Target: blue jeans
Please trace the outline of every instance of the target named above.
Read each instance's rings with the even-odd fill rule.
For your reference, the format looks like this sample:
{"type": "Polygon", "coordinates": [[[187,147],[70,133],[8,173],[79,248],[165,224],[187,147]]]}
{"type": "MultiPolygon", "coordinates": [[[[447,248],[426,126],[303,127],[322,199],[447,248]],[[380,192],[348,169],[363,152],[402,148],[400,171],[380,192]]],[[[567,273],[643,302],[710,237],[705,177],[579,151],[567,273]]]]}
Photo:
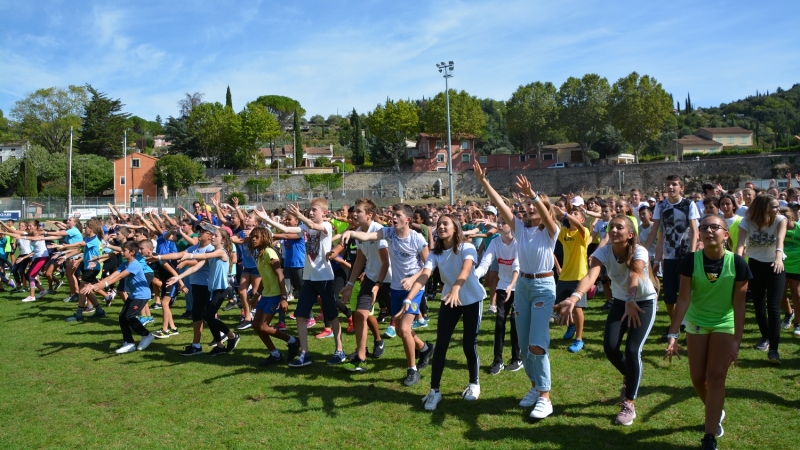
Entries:
{"type": "Polygon", "coordinates": [[[552,276],[546,278],[530,279],[520,277],[515,289],[514,302],[518,340],[522,353],[522,362],[529,380],[535,384],[536,389],[543,393],[551,390],[551,378],[548,351],[550,340],[550,321],[556,297],[555,292],[555,281],[552,276]],[[531,353],[529,346],[541,347],[545,354],[539,355],[531,353]]]}

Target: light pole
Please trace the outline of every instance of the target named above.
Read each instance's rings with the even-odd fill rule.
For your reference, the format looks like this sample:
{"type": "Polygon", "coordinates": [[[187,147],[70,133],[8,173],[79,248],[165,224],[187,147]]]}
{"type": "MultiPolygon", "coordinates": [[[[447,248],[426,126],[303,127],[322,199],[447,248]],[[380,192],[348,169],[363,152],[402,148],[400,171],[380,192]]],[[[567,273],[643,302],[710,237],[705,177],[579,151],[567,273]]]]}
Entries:
{"type": "MultiPolygon", "coordinates": [[[[277,184],[278,196],[277,200],[280,201],[281,199],[280,177],[281,173],[280,174],[281,164],[281,160],[279,157],[277,160],[277,184]]],[[[273,158],[275,153],[276,152],[273,152],[273,158]]]]}
{"type": "Polygon", "coordinates": [[[443,73],[446,83],[446,103],[447,125],[447,151],[448,159],[447,164],[449,180],[449,195],[450,205],[454,204],[453,180],[452,159],[451,137],[450,124],[449,95],[449,90],[448,79],[452,76],[452,72],[454,69],[454,65],[453,61],[449,61],[446,65],[444,62],[439,63],[436,65],[440,73],[443,73]]]}

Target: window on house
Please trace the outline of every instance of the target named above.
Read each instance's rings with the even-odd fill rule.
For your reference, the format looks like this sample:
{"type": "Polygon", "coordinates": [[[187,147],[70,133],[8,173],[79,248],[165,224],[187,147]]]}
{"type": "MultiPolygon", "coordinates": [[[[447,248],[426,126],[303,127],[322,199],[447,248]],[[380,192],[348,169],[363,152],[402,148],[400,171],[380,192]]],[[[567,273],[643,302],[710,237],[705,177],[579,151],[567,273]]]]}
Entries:
{"type": "Polygon", "coordinates": [[[12,153],[13,152],[16,151],[16,148],[11,148],[12,153]]]}
{"type": "Polygon", "coordinates": [[[714,138],[714,140],[720,143],[722,143],[722,138],[714,138]]]}
{"type": "Polygon", "coordinates": [[[140,166],[140,159],[132,159],[132,163],[131,167],[134,168],[139,168],[140,166]]]}
{"type": "Polygon", "coordinates": [[[467,153],[465,153],[461,155],[461,161],[467,163],[471,162],[471,155],[467,153]]]}
{"type": "Polygon", "coordinates": [[[444,144],[442,140],[437,140],[436,143],[436,148],[439,149],[444,148],[444,144]]]}
{"type": "Polygon", "coordinates": [[[519,162],[525,162],[526,160],[526,155],[519,155],[519,162]]]}
{"type": "Polygon", "coordinates": [[[461,149],[470,149],[470,145],[469,141],[465,141],[467,140],[461,142],[461,149]]]}
{"type": "Polygon", "coordinates": [[[120,183],[118,184],[123,185],[127,184],[125,182],[125,177],[123,176],[124,177],[120,177],[120,183]]]}
{"type": "Polygon", "coordinates": [[[445,154],[441,153],[438,153],[436,156],[436,161],[439,162],[445,162],[445,154]]]}
{"type": "Polygon", "coordinates": [[[734,137],[730,136],[728,138],[728,142],[729,144],[733,144],[734,142],[734,137]]]}
{"type": "Polygon", "coordinates": [[[696,152],[699,150],[697,148],[693,148],[692,151],[692,152],[696,152]]]}
{"type": "Polygon", "coordinates": [[[554,158],[552,153],[547,153],[542,155],[543,156],[542,159],[545,160],[553,160],[554,158]]]}
{"type": "Polygon", "coordinates": [[[447,167],[438,167],[437,170],[437,172],[447,172],[447,167]]]}
{"type": "Polygon", "coordinates": [[[740,139],[740,143],[743,144],[747,144],[748,140],[748,138],[746,137],[741,137],[740,139]]]}
{"type": "Polygon", "coordinates": [[[487,160],[487,156],[479,156],[479,163],[482,164],[486,164],[488,159],[487,160]]]}

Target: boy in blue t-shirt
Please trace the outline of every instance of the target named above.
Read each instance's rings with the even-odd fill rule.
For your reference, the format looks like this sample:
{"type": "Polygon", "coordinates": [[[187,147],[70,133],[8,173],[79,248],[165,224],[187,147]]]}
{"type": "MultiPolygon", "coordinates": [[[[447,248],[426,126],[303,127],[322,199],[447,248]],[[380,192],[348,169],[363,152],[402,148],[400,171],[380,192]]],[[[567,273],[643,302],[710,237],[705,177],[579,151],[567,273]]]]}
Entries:
{"type": "Polygon", "coordinates": [[[125,290],[128,294],[119,317],[120,326],[124,341],[122,346],[115,352],[119,354],[128,353],[137,350],[144,350],[152,343],[155,338],[141,323],[137,318],[137,314],[149,300],[151,296],[149,283],[143,271],[143,266],[135,259],[139,248],[136,242],[129,241],[122,246],[122,256],[124,260],[115,273],[94,285],[89,284],[80,290],[84,294],[107,287],[111,283],[123,278],[125,279],[125,290]],[[135,343],[131,330],[142,336],[138,348],[135,343]]]}

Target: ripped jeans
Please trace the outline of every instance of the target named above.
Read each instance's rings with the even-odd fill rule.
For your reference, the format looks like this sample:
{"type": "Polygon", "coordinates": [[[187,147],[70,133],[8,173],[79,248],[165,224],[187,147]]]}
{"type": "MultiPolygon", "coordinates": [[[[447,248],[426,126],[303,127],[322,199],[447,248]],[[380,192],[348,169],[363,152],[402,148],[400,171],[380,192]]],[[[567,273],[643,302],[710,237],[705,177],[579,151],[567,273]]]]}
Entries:
{"type": "Polygon", "coordinates": [[[552,276],[545,278],[531,279],[520,277],[515,289],[514,307],[515,311],[518,340],[521,349],[523,366],[529,379],[540,392],[548,392],[551,388],[551,377],[548,350],[550,339],[550,318],[552,314],[556,296],[555,291],[555,281],[552,276]],[[541,347],[545,354],[537,355],[530,353],[530,346],[541,347]]]}

